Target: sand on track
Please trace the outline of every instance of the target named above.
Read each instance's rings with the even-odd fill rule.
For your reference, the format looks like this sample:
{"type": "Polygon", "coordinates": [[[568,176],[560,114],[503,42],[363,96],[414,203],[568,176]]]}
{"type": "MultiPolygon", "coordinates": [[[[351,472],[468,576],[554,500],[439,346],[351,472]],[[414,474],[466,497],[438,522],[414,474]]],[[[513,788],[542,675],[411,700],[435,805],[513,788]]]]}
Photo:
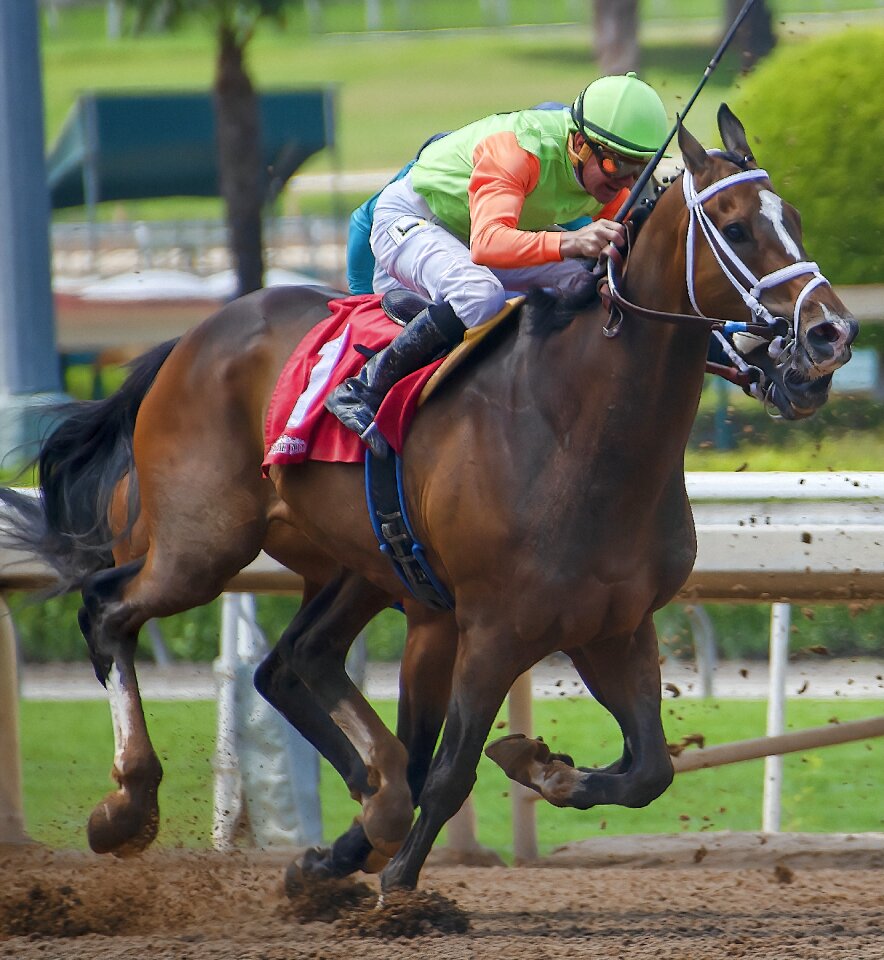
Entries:
{"type": "Polygon", "coordinates": [[[291,855],[240,851],[230,854],[156,849],[136,859],[125,860],[29,845],[0,847],[0,956],[26,960],[143,960],[398,960],[405,957],[500,960],[592,957],[597,960],[707,960],[732,957],[819,960],[884,960],[883,836],[830,837],[709,834],[668,838],[613,838],[570,845],[533,866],[481,867],[446,864],[444,856],[435,855],[422,874],[420,892],[425,896],[404,926],[363,923],[367,911],[374,911],[377,877],[361,877],[373,895],[360,907],[336,897],[344,912],[332,922],[300,919],[284,890],[283,876],[291,855]],[[465,913],[470,929],[454,934],[445,905],[454,917],[465,913]]]}

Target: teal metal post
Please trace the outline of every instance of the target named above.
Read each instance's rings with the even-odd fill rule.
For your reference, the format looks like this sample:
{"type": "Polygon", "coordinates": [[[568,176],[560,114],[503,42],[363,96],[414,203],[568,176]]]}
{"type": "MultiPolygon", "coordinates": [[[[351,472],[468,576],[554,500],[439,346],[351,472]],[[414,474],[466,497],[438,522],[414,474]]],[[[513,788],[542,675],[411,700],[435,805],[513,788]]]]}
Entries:
{"type": "Polygon", "coordinates": [[[49,222],[50,208],[44,151],[42,86],[41,82],[37,0],[0,0],[0,465],[6,465],[20,458],[9,453],[35,438],[38,429],[39,409],[46,394],[57,400],[61,384],[55,337],[50,265],[49,222]]]}

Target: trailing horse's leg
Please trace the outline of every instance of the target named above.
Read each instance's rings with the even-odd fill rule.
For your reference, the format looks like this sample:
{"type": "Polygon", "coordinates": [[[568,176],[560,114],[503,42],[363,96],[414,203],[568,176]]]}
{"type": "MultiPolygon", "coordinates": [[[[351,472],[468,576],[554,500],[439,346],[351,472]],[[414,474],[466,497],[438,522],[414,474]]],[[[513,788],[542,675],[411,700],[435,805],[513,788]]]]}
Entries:
{"type": "MultiPolygon", "coordinates": [[[[296,676],[306,684],[315,700],[348,739],[364,766],[357,767],[358,778],[348,784],[354,797],[362,803],[362,826],[372,847],[386,858],[393,854],[408,831],[413,817],[412,802],[406,779],[407,755],[404,747],[389,731],[347,675],[344,666],[346,653],[360,629],[377,613],[392,602],[390,595],[352,572],[344,571],[322,589],[285,633],[270,656],[261,684],[272,689],[271,700],[284,713],[298,710],[292,701],[293,688],[287,687],[286,677],[296,676]],[[275,685],[272,673],[280,675],[280,682],[275,685]],[[281,664],[285,665],[284,673],[279,673],[281,664]]],[[[327,742],[337,750],[345,780],[349,755],[334,737],[327,742]]]]}
{"type": "Polygon", "coordinates": [[[554,805],[585,809],[600,804],[615,804],[632,807],[645,806],[665,791],[672,781],[673,771],[661,720],[661,688],[657,639],[652,619],[649,615],[632,636],[597,641],[567,651],[584,680],[618,722],[624,737],[624,752],[622,760],[605,769],[576,768],[551,753],[543,742],[522,737],[501,738],[485,751],[513,779],[535,790],[554,805]]]}
{"type": "Polygon", "coordinates": [[[113,653],[99,638],[108,627],[104,607],[143,566],[143,559],[126,565],[101,572],[88,580],[83,588],[84,605],[79,614],[79,622],[90,652],[97,677],[107,688],[113,726],[115,749],[112,777],[120,785],[94,809],[89,819],[87,833],[90,846],[96,853],[112,852],[124,856],[140,852],[155,839],[159,824],[158,789],[162,776],[162,767],[153,749],[147,729],[134,668],[134,656],[137,643],[137,628],[118,638],[113,653]]]}
{"type": "Polygon", "coordinates": [[[134,661],[139,629],[150,618],[168,616],[209,602],[219,596],[229,579],[252,560],[260,550],[265,524],[260,499],[250,500],[245,494],[225,498],[217,487],[206,495],[217,505],[212,524],[201,527],[194,516],[178,516],[179,511],[187,515],[192,504],[186,497],[169,496],[162,511],[143,509],[129,547],[144,553],[139,558],[99,572],[86,580],[82,589],[84,605],[79,618],[98,678],[108,687],[115,737],[115,754],[112,775],[120,787],[97,805],[90,818],[88,829],[89,844],[95,852],[136,853],[148,846],[156,835],[159,815],[157,793],[163,770],[152,746],[143,713],[134,661]],[[176,538],[189,526],[195,534],[180,544],[176,538]],[[223,505],[237,504],[237,510],[223,505]]]}
{"type": "Polygon", "coordinates": [[[461,645],[456,658],[449,704],[440,745],[433,759],[419,799],[420,814],[399,851],[381,874],[382,890],[412,889],[416,886],[420,871],[442,827],[463,806],[476,780],[476,771],[484,743],[508,690],[526,665],[517,666],[499,656],[500,646],[490,643],[468,654],[461,645]],[[495,648],[499,652],[496,662],[492,656],[495,648]]]}
{"type": "MultiPolygon", "coordinates": [[[[457,635],[456,625],[451,615],[431,612],[421,604],[406,604],[409,626],[402,666],[397,735],[408,751],[407,779],[414,805],[422,787],[444,718],[457,635]]],[[[256,687],[333,765],[354,796],[369,792],[367,768],[353,746],[329,717],[277,649],[266,658],[256,673],[256,687]]],[[[358,870],[376,873],[389,859],[377,854],[368,839],[360,818],[327,849],[309,850],[299,868],[311,876],[341,877],[358,870]]],[[[301,622],[296,618],[286,632],[294,637],[302,630],[301,622]]],[[[295,866],[288,875],[294,880],[298,874],[295,866]]]]}

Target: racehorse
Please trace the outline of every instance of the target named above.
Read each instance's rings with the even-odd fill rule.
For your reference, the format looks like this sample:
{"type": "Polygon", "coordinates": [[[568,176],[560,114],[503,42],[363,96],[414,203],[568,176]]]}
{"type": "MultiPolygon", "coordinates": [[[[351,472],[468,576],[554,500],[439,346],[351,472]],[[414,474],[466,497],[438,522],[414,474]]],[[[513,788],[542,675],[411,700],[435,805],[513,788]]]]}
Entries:
{"type": "Polygon", "coordinates": [[[458,369],[416,418],[403,451],[404,487],[413,526],[437,575],[455,600],[453,610],[433,610],[411,598],[379,549],[365,507],[360,466],[313,462],[261,471],[268,399],[292,347],[326,316],[334,292],[311,288],[269,288],[233,302],[177,340],[145,354],[116,395],[74,405],[40,450],[41,499],[2,494],[13,510],[18,539],[52,562],[65,586],[82,590],[80,622],[97,675],[110,691],[116,742],[113,775],[119,786],[94,809],[88,827],[93,850],[124,854],[144,849],[156,836],[161,768],[146,727],[133,663],[138,631],[145,622],[209,602],[261,549],[305,578],[302,607],[255,675],[257,689],[328,758],[362,806],[361,819],[327,850],[312,851],[299,866],[305,879],[382,868],[382,890],[412,889],[438,832],[468,797],[487,734],[510,687],[521,673],[555,651],[567,653],[593,695],[616,718],[624,737],[621,757],[604,769],[580,768],[528,738],[506,738],[488,749],[508,773],[559,806],[646,805],[667,789],[673,774],[660,716],[661,684],[653,613],[673,598],[693,567],[696,544],[682,461],[702,388],[710,328],[723,319],[768,325],[777,336],[736,338],[738,366],[756,370],[763,399],[788,419],[809,416],[826,401],[833,371],[849,359],[857,324],[803,249],[797,212],[779,198],[765,172],[757,167],[740,121],[722,104],[718,124],[725,150],[707,152],[683,126],[678,135],[686,172],[660,198],[635,240],[622,276],[609,273],[621,317],[616,325],[594,295],[565,302],[538,291],[458,369]],[[344,657],[357,632],[380,610],[401,601],[408,619],[397,736],[392,736],[344,672],[344,657]]]}

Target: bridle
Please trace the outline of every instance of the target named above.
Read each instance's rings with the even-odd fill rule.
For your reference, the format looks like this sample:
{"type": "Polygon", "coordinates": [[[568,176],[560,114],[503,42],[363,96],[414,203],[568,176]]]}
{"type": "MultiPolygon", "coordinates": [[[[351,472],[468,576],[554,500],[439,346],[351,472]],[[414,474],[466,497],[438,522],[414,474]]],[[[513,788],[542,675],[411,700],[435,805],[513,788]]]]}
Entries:
{"type": "Polygon", "coordinates": [[[621,251],[614,250],[607,263],[606,289],[601,295],[611,303],[611,317],[604,329],[607,336],[617,336],[625,312],[647,319],[690,326],[702,325],[716,336],[736,369],[711,364],[712,371],[748,389],[761,400],[765,399],[760,383],[763,375],[761,370],[748,364],[726,338],[738,332],[769,343],[768,352],[778,365],[785,364],[794,352],[802,307],[809,293],[817,287],[828,282],[814,261],[797,261],[758,278],[737,255],[706,212],[703,204],[718,193],[738,184],[769,178],[766,170],[754,168],[740,170],[698,191],[688,170],[682,174],[682,186],[689,219],[686,237],[686,279],[688,295],[695,314],[667,313],[640,306],[626,299],[620,289],[625,258],[621,251]],[[753,317],[752,321],[729,321],[708,317],[698,306],[695,287],[695,252],[698,229],[704,238],[724,275],[739,294],[753,317]],[[809,275],[809,278],[796,299],[792,319],[774,316],[758,299],[764,291],[799,276],[809,275]]]}

